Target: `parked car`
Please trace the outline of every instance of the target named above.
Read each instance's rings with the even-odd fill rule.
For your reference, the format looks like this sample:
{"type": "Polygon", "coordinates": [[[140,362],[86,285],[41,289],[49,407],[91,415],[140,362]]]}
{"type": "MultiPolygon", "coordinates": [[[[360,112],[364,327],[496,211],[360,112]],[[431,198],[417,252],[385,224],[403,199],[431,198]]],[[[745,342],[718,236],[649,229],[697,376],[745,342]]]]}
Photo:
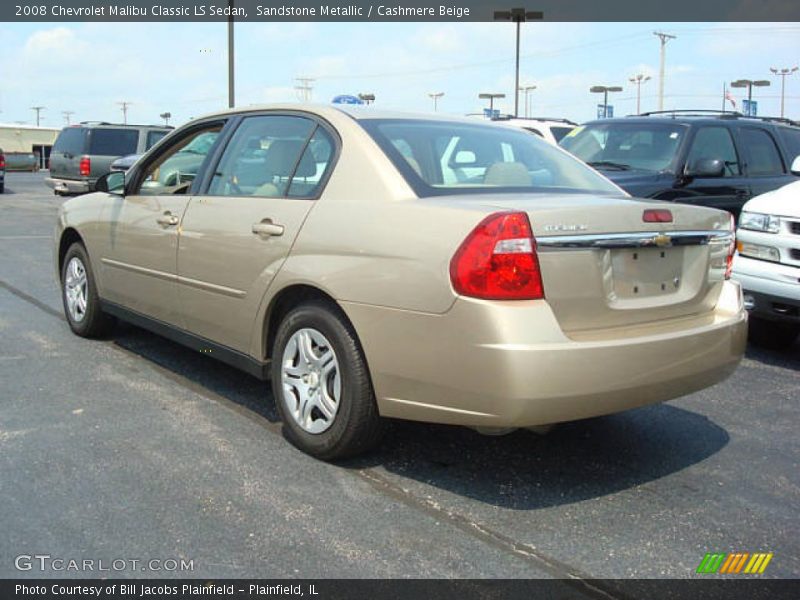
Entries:
{"type": "Polygon", "coordinates": [[[225,111],[191,121],[141,158],[127,173],[110,173],[98,180],[98,193],[72,198],[60,208],[55,241],[56,264],[67,322],[76,334],[89,337],[107,333],[115,316],[155,331],[264,379],[271,377],[273,395],[288,438],[304,451],[326,460],[365,451],[379,439],[385,417],[463,425],[492,430],[542,425],[612,413],[684,395],[721,381],[735,369],[744,351],[747,323],[739,286],[728,279],[733,250],[732,220],[727,213],[707,208],[635,200],[570,154],[524,131],[463,119],[408,115],[342,106],[287,105],[225,111]],[[201,149],[199,170],[186,163],[186,151],[201,139],[201,149]],[[468,179],[458,179],[456,170],[470,167],[468,179]]]}
{"type": "Polygon", "coordinates": [[[750,118],[734,113],[717,113],[710,111],[671,111],[667,113],[646,113],[642,116],[593,121],[575,129],[562,139],[561,146],[601,172],[634,196],[700,205],[723,209],[738,215],[743,204],[750,198],[778,188],[798,179],[790,169],[795,158],[800,155],[800,126],[786,119],[750,118]]]}
{"type": "Polygon", "coordinates": [[[5,156],[1,147],[0,149],[0,193],[4,193],[5,169],[6,165],[5,160],[5,156]]]}
{"type": "Polygon", "coordinates": [[[492,121],[499,124],[505,124],[521,128],[531,132],[543,138],[553,144],[557,144],[571,131],[579,124],[567,119],[542,117],[522,118],[516,118],[510,115],[495,117],[492,121]]]}
{"type": "Polygon", "coordinates": [[[135,153],[143,153],[171,131],[173,127],[141,125],[124,125],[101,122],[83,122],[63,129],[56,140],[50,155],[50,176],[45,179],[46,184],[58,195],[93,191],[97,179],[110,170],[111,163],[118,157],[135,153]]]}
{"type": "MultiPolygon", "coordinates": [[[[737,236],[737,251],[733,266],[733,278],[740,282],[743,289],[745,306],[750,313],[750,328],[751,338],[758,343],[779,348],[791,346],[800,334],[800,182],[796,182],[754,198],[746,203],[741,214],[737,236]]],[[[800,164],[796,164],[795,168],[800,171],[800,164]]]]}

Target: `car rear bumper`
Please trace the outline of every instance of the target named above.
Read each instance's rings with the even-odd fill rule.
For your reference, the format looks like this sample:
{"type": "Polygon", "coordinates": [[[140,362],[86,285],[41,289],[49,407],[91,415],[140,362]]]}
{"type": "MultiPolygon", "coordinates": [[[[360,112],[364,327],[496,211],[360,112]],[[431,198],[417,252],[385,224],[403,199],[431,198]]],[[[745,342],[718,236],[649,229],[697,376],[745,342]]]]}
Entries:
{"type": "Polygon", "coordinates": [[[432,315],[342,302],[364,346],[381,414],[387,417],[485,427],[525,427],[573,420],[617,412],[682,396],[719,382],[734,372],[745,350],[748,320],[738,284],[726,282],[716,310],[709,314],[653,324],[565,336],[546,301],[516,302],[486,302],[460,298],[445,315],[432,315]]]}
{"type": "Polygon", "coordinates": [[[755,316],[773,320],[800,322],[800,268],[788,265],[753,259],[737,255],[734,262],[733,278],[741,284],[746,298],[749,312],[755,316]]]}
{"type": "Polygon", "coordinates": [[[46,184],[57,192],[66,193],[85,193],[90,191],[92,186],[90,182],[85,180],[75,180],[55,178],[48,177],[44,179],[46,184]]]}

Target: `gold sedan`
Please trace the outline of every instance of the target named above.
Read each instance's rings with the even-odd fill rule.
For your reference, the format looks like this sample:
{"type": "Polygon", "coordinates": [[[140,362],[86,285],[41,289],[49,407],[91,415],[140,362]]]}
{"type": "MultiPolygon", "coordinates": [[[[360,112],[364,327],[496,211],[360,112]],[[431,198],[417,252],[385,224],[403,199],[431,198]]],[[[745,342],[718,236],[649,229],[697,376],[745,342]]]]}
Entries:
{"type": "Polygon", "coordinates": [[[223,112],[196,119],[165,137],[126,173],[110,173],[98,182],[98,192],[68,200],[60,211],[55,239],[56,265],[69,326],[80,336],[106,335],[115,318],[124,319],[205,352],[270,382],[288,439],[308,453],[329,461],[363,451],[378,442],[386,417],[471,426],[486,431],[539,426],[616,412],[688,394],[724,379],[735,369],[744,351],[747,324],[739,285],[729,280],[734,237],[730,215],[713,209],[633,199],[580,160],[526,132],[477,121],[323,106],[281,105],[223,112]]]}

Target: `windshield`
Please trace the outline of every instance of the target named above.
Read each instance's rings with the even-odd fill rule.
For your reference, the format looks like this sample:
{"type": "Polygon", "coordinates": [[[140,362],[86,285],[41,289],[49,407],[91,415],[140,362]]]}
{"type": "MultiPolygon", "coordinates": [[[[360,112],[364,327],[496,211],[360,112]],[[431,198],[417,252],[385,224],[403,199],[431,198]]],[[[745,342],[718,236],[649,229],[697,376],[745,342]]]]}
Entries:
{"type": "Polygon", "coordinates": [[[572,157],[540,139],[524,131],[495,125],[407,119],[367,119],[359,122],[380,146],[419,196],[512,191],[621,194],[619,188],[572,157]]]}
{"type": "Polygon", "coordinates": [[[569,132],[573,130],[574,126],[553,126],[550,128],[552,134],[557,142],[560,142],[569,132]]]}
{"type": "Polygon", "coordinates": [[[595,167],[613,170],[624,170],[633,169],[651,171],[662,171],[669,170],[679,147],[688,130],[685,125],[674,123],[607,122],[609,123],[594,123],[575,128],[561,140],[560,145],[585,162],[595,167]]]}

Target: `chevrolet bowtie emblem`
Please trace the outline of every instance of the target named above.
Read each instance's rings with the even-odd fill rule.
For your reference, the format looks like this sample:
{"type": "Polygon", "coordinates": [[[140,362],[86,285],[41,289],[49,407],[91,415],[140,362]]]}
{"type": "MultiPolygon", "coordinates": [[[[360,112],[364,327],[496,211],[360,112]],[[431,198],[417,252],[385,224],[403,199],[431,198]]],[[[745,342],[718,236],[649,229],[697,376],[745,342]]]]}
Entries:
{"type": "Polygon", "coordinates": [[[671,236],[664,234],[659,234],[654,236],[653,240],[654,244],[658,247],[667,247],[671,245],[672,241],[671,236]]]}

